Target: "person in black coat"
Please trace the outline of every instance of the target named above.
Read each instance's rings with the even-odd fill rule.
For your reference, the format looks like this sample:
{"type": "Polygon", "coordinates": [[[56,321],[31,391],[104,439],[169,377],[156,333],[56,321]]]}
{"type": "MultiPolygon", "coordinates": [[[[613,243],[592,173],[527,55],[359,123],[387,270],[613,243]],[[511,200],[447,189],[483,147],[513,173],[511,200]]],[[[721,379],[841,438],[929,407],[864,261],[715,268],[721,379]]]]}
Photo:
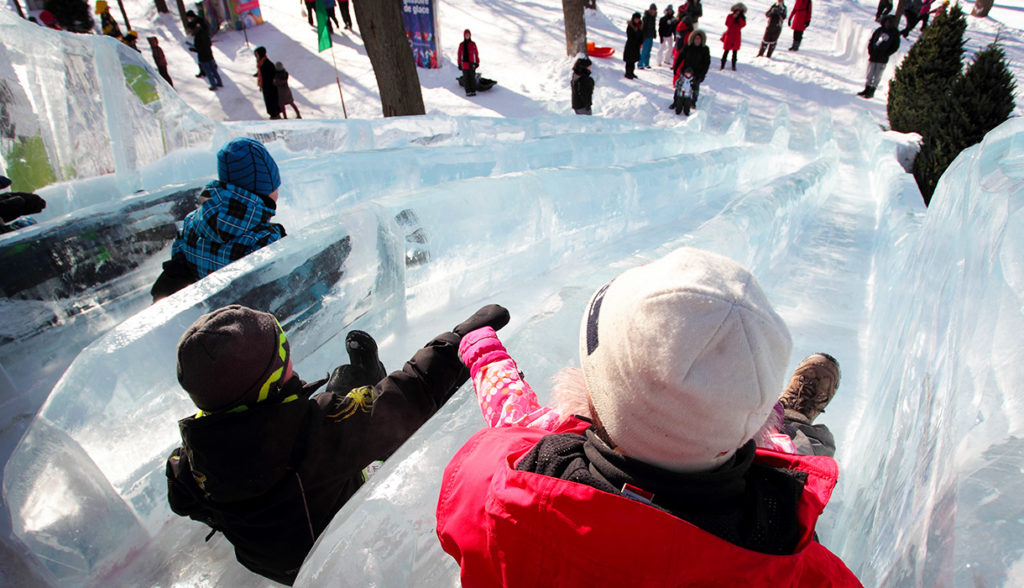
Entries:
{"type": "Polygon", "coordinates": [[[277,87],[274,83],[276,72],[276,68],[273,62],[267,56],[266,48],[260,46],[253,51],[257,62],[258,69],[257,73],[258,85],[260,88],[264,99],[266,111],[272,120],[280,119],[281,114],[281,110],[277,87]]]}
{"type": "Polygon", "coordinates": [[[711,63],[710,51],[706,44],[706,33],[700,29],[695,29],[689,36],[689,40],[685,47],[677,56],[674,66],[673,86],[686,67],[692,70],[694,76],[691,83],[693,94],[693,104],[695,108],[699,94],[700,85],[705,79],[711,63]]]}
{"type": "Polygon", "coordinates": [[[386,374],[372,337],[361,331],[350,331],[344,340],[351,363],[336,368],[330,377],[306,384],[293,369],[289,343],[275,316],[234,304],[202,316],[184,333],[177,346],[177,379],[200,411],[179,421],[182,443],[168,458],[165,469],[170,510],[219,530],[233,544],[237,560],[254,573],[291,585],[307,553],[335,515],[374,470],[435,413],[470,376],[457,353],[462,336],[484,325],[499,329],[509,322],[508,311],[497,305],[486,306],[451,331],[441,333],[416,352],[401,370],[386,374]],[[326,391],[316,393],[326,382],[326,391]]]}
{"type": "Polygon", "coordinates": [[[775,48],[788,14],[788,10],[785,4],[784,0],[777,0],[765,13],[768,21],[758,55],[759,58],[766,55],[771,58],[775,48]]]}
{"type": "Polygon", "coordinates": [[[675,28],[677,23],[673,6],[668,4],[658,24],[659,44],[658,61],[660,65],[670,65],[672,56],[671,53],[674,43],[675,28]]]}
{"type": "Polygon", "coordinates": [[[573,74],[571,82],[572,108],[577,115],[592,115],[592,97],[595,84],[594,80],[591,75],[590,68],[592,64],[590,58],[578,58],[573,67],[573,74]]]}
{"type": "Polygon", "coordinates": [[[896,24],[896,16],[888,15],[883,18],[883,24],[875,30],[869,41],[868,47],[869,59],[865,89],[857,95],[868,99],[872,98],[890,57],[900,48],[900,34],[896,24]]]}
{"type": "Polygon", "coordinates": [[[626,41],[623,53],[623,59],[626,63],[625,70],[625,77],[628,79],[636,79],[635,70],[636,64],[640,60],[643,41],[642,19],[640,12],[635,12],[628,23],[626,30],[626,41]]]}
{"type": "Polygon", "coordinates": [[[201,21],[194,21],[193,28],[193,46],[191,50],[197,53],[197,60],[199,64],[200,70],[206,77],[211,91],[223,86],[212,51],[212,41],[209,34],[207,26],[201,21]]]}

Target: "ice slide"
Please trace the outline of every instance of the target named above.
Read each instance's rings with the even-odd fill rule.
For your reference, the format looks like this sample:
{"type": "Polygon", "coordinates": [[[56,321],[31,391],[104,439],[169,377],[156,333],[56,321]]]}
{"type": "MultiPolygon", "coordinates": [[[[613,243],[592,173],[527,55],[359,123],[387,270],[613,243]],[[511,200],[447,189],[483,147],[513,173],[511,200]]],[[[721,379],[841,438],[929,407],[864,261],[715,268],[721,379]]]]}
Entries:
{"type": "MultiPolygon", "coordinates": [[[[553,372],[575,362],[578,318],[591,291],[625,268],[686,243],[721,251],[751,267],[794,332],[794,365],[807,352],[828,349],[844,362],[844,384],[824,420],[838,433],[842,480],[821,528],[822,541],[840,554],[868,585],[1017,585],[1024,540],[1014,525],[1021,508],[1020,387],[1022,259],[1020,200],[1023,196],[1024,124],[1011,120],[957,161],[926,214],[910,197],[892,145],[866,120],[854,129],[835,130],[822,118],[806,151],[792,148],[784,110],[769,143],[748,143],[743,113],[723,136],[678,131],[572,118],[494,121],[431,119],[340,124],[323,133],[305,126],[293,134],[268,122],[245,129],[268,143],[285,168],[304,171],[303,195],[351,197],[303,222],[299,200],[283,201],[281,218],[302,230],[161,303],[133,315],[84,349],[58,383],[4,467],[3,490],[12,528],[37,579],[56,584],[269,584],[241,569],[221,535],[205,543],[206,527],[171,515],[165,501],[162,462],[176,441],[175,420],[193,411],[173,377],[173,347],[181,332],[199,313],[237,299],[275,311],[289,330],[299,373],[314,378],[340,362],[344,331],[360,327],[378,335],[387,367],[395,367],[433,334],[449,328],[485,301],[502,302],[514,315],[503,336],[531,382],[542,394],[553,372]],[[381,170],[412,149],[418,173],[442,180],[377,188],[380,173],[361,173],[374,164],[381,170]],[[492,155],[509,153],[509,163],[482,163],[464,176],[443,149],[469,146],[492,155]],[[585,132],[601,147],[602,159],[585,159],[583,139],[544,152],[548,138],[585,132]],[[333,151],[315,147],[326,133],[339,138],[333,151]],[[299,300],[295,282],[316,284],[299,300]],[[524,136],[538,140],[516,152],[524,136]]],[[[433,535],[433,510],[442,467],[462,441],[483,424],[467,387],[421,430],[338,516],[309,556],[298,584],[457,585],[457,572],[433,535]]],[[[210,156],[224,129],[216,129],[202,150],[193,145],[109,179],[148,190],[209,177],[208,166],[166,181],[165,161],[210,156]]],[[[67,193],[83,199],[100,179],[71,182],[67,193]]],[[[36,230],[61,226],[72,219],[51,219],[36,230]]]]}

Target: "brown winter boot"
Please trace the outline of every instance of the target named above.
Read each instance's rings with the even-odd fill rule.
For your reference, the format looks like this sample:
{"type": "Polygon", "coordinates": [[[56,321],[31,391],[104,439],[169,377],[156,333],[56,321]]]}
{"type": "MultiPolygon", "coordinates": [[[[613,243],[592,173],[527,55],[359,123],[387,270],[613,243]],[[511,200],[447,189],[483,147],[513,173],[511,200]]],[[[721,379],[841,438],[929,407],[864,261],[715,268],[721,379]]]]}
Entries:
{"type": "Polygon", "coordinates": [[[834,396],[840,380],[840,368],[835,358],[825,353],[816,353],[803,360],[794,372],[780,401],[784,408],[787,417],[810,425],[825,409],[834,396]]]}

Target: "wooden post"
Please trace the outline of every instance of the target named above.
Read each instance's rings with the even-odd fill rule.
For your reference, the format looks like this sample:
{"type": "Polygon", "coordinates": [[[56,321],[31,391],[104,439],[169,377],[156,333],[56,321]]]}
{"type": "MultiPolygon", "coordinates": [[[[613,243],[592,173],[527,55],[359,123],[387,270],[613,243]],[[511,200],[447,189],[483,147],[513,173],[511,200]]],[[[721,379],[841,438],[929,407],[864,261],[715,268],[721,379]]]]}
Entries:
{"type": "Polygon", "coordinates": [[[126,29],[125,34],[132,29],[124,7],[123,0],[118,0],[118,4],[123,17],[126,29]]]}

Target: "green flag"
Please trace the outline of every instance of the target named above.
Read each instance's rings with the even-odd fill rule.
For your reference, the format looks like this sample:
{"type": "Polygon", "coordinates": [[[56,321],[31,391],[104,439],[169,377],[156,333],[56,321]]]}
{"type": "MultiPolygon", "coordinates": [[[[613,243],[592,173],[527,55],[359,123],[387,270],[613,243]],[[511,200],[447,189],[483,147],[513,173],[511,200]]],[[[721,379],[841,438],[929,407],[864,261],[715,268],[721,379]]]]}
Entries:
{"type": "Polygon", "coordinates": [[[332,42],[328,28],[328,20],[323,0],[316,0],[316,15],[317,23],[318,45],[318,51],[322,52],[324,50],[332,47],[332,42]]]}

